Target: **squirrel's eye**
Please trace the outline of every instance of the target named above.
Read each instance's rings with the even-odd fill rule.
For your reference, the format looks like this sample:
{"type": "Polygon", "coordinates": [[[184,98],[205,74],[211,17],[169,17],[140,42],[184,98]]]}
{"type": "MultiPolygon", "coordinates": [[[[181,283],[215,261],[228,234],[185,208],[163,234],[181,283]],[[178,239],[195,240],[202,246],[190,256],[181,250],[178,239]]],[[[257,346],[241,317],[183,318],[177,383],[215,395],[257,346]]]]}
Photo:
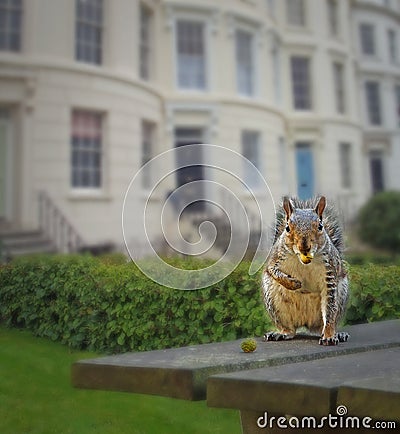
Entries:
{"type": "Polygon", "coordinates": [[[286,228],[286,232],[290,232],[289,224],[288,226],[287,224],[285,230],[286,228]]]}
{"type": "Polygon", "coordinates": [[[319,231],[322,231],[323,227],[322,222],[320,222],[318,228],[319,231]]]}

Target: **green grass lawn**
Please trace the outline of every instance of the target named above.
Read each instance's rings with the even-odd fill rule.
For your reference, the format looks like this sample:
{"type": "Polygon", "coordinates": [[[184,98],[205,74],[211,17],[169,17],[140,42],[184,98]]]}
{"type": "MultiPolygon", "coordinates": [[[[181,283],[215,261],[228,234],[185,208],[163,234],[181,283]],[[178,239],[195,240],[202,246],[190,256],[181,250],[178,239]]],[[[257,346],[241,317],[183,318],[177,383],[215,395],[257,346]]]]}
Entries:
{"type": "Polygon", "coordinates": [[[0,326],[0,434],[45,434],[49,433],[62,434],[112,433],[117,434],[207,434],[237,434],[241,432],[238,412],[208,408],[204,402],[192,402],[134,394],[82,390],[74,389],[70,383],[70,364],[76,360],[95,356],[94,354],[79,352],[71,352],[64,346],[42,339],[33,337],[29,332],[7,329],[0,326]]]}

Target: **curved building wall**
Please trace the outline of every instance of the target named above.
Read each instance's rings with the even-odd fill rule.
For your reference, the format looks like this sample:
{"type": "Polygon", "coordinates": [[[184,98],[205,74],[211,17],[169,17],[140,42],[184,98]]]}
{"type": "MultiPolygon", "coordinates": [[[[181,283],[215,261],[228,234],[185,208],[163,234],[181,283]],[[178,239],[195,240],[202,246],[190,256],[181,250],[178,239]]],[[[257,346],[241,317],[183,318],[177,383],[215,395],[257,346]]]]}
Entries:
{"type": "Polygon", "coordinates": [[[353,15],[355,47],[357,55],[357,75],[359,82],[360,101],[362,109],[360,114],[363,130],[363,145],[365,156],[369,195],[384,189],[400,189],[399,171],[400,143],[400,40],[400,4],[395,1],[386,1],[358,0],[354,6],[353,15]],[[362,26],[366,35],[362,36],[362,26]]]}
{"type": "MultiPolygon", "coordinates": [[[[400,161],[398,120],[389,104],[382,104],[388,113],[383,126],[371,128],[366,119],[363,82],[372,76],[382,82],[384,97],[396,104],[390,90],[399,83],[398,67],[383,59],[377,61],[361,57],[356,26],[364,19],[378,20],[378,26],[398,28],[398,14],[389,13],[382,7],[364,2],[303,0],[304,10],[299,20],[290,10],[290,1],[236,0],[213,1],[209,0],[155,0],[103,2],[100,65],[76,60],[76,9],[80,2],[69,1],[31,0],[23,3],[22,38],[20,51],[5,50],[0,52],[0,121],[7,124],[8,174],[5,205],[0,206],[2,216],[31,228],[37,225],[37,192],[45,189],[89,243],[111,240],[122,245],[120,222],[122,203],[128,183],[144,162],[163,151],[174,148],[181,134],[190,131],[202,141],[228,147],[242,154],[252,140],[257,146],[257,165],[264,175],[276,201],[284,194],[304,195],[325,194],[339,202],[346,217],[351,218],[372,190],[364,188],[371,178],[369,158],[373,150],[383,151],[388,187],[399,188],[398,167],[400,161]],[[85,134],[92,134],[94,145],[101,148],[101,182],[93,187],[74,185],[74,145],[84,153],[85,134]],[[73,135],[85,113],[91,114],[91,122],[98,123],[96,132],[73,135]],[[193,41],[189,49],[185,37],[193,41]]],[[[176,186],[172,177],[167,188],[152,200],[150,206],[160,210],[166,193],[176,186]]],[[[148,186],[136,192],[138,204],[145,203],[148,186]]],[[[175,162],[168,161],[173,171],[175,162]]],[[[138,229],[138,239],[144,238],[138,229]]]]}

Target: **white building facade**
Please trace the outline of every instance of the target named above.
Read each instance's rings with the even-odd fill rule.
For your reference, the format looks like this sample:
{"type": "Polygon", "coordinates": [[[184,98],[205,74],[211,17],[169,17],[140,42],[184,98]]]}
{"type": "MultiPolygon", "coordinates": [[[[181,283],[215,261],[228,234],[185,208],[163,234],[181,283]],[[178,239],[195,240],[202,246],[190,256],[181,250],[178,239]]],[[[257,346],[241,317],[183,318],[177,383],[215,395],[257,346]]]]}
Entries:
{"type": "MultiPolygon", "coordinates": [[[[142,165],[161,152],[189,143],[210,143],[230,148],[245,156],[262,172],[276,201],[285,193],[307,197],[322,193],[334,199],[350,220],[370,195],[382,189],[400,189],[400,5],[398,1],[304,0],[60,0],[7,0],[0,3],[0,217],[21,227],[32,228],[38,225],[38,194],[43,191],[89,244],[110,241],[122,246],[121,212],[125,192],[132,178],[142,165]]],[[[143,179],[141,191],[137,191],[138,209],[143,205],[155,175],[150,173],[143,179]]],[[[151,200],[155,217],[165,198],[163,194],[151,200]]],[[[187,181],[176,176],[164,194],[187,181]]],[[[199,179],[207,176],[201,170],[193,175],[199,179]]],[[[242,174],[251,183],[251,173],[242,174]]]]}

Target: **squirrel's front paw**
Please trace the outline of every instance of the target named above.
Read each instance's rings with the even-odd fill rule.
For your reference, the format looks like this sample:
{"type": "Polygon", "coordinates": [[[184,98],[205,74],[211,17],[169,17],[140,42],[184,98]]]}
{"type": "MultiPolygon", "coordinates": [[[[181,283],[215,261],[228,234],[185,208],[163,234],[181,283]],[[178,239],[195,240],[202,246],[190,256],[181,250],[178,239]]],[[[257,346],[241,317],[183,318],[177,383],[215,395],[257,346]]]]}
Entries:
{"type": "Polygon", "coordinates": [[[294,278],[289,278],[289,285],[288,289],[292,290],[296,290],[301,288],[302,286],[302,282],[294,278]]]}

